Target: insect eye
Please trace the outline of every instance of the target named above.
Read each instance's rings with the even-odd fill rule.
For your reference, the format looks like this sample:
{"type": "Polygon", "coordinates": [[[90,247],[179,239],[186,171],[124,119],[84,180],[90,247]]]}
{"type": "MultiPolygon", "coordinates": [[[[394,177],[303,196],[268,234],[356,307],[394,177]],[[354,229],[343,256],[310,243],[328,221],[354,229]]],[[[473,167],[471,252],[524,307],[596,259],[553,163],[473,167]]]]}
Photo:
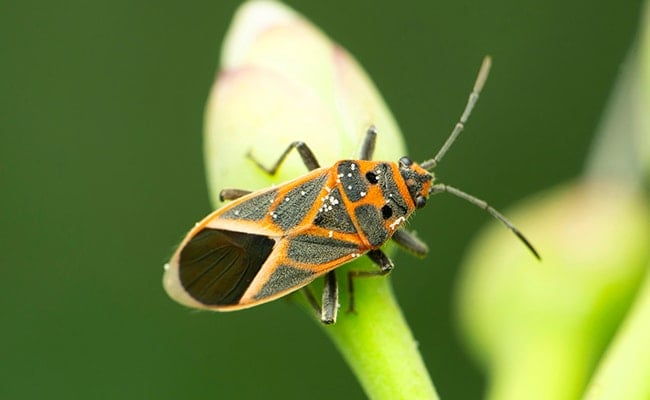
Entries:
{"type": "Polygon", "coordinates": [[[375,184],[378,182],[376,173],[371,172],[367,172],[365,175],[365,176],[369,183],[374,184],[375,184]]]}
{"type": "Polygon", "coordinates": [[[427,200],[426,198],[422,196],[418,196],[415,200],[415,205],[417,209],[424,207],[426,204],[427,200]]]}
{"type": "Polygon", "coordinates": [[[381,209],[381,211],[383,219],[387,219],[391,217],[393,213],[392,208],[388,205],[384,205],[381,209]]]}
{"type": "Polygon", "coordinates": [[[411,159],[405,156],[400,158],[399,162],[402,167],[410,167],[413,163],[411,159]]]}

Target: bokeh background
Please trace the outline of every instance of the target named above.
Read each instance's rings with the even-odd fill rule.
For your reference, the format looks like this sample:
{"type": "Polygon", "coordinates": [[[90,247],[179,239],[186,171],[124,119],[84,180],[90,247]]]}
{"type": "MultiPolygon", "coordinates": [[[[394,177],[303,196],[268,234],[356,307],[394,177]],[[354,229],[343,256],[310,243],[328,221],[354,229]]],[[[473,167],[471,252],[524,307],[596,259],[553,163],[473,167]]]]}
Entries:
{"type": "MultiPolygon", "coordinates": [[[[297,306],[283,300],[238,313],[216,314],[189,311],[169,300],[161,288],[162,265],[189,226],[211,210],[203,171],[202,146],[203,106],[218,67],[220,44],[239,1],[129,1],[57,1],[0,2],[0,313],[0,399],[71,398],[239,399],[274,398],[363,398],[363,392],[331,343],[316,324],[297,306]]],[[[579,173],[620,66],[637,32],[641,2],[544,1],[440,2],[344,1],[316,2],[296,0],[288,2],[356,56],[380,89],[405,134],[413,159],[429,158],[440,146],[460,113],[483,54],[493,54],[493,73],[465,134],[436,171],[440,179],[487,199],[500,209],[579,173]]],[[[490,217],[449,196],[439,196],[411,224],[432,248],[426,260],[417,261],[399,253],[391,280],[437,388],[444,399],[479,398],[486,382],[459,340],[453,305],[457,268],[466,245],[490,217]]]]}

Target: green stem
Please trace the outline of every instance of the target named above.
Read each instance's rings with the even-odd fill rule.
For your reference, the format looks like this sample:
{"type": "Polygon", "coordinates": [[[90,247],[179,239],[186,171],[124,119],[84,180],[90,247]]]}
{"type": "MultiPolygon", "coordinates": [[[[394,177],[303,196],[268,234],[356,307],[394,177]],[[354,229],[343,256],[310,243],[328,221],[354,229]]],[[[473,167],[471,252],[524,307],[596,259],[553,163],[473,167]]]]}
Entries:
{"type": "MultiPolygon", "coordinates": [[[[347,312],[347,286],[341,286],[341,309],[336,324],[323,327],[356,375],[368,397],[375,400],[422,399],[438,399],[437,393],[419,352],[417,343],[414,339],[393,293],[389,277],[377,277],[355,280],[355,313],[347,312]]],[[[369,261],[359,260],[350,266],[358,270],[362,264],[368,266],[369,261]]],[[[346,268],[338,273],[339,279],[344,276],[346,268]]]]}

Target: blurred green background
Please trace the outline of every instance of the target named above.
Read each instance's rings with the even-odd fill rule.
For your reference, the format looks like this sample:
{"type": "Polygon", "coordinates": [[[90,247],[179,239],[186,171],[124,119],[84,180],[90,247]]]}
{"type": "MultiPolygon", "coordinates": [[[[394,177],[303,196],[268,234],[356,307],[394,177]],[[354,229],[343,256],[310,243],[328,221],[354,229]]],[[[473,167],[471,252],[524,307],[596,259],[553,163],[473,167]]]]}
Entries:
{"type": "MultiPolygon", "coordinates": [[[[290,398],[363,398],[363,394],[350,371],[318,326],[295,305],[282,300],[239,313],[217,314],[192,312],[168,300],[161,287],[162,264],[191,225],[210,211],[203,169],[201,136],[204,104],[217,69],[220,45],[238,1],[150,2],[21,1],[0,3],[0,202],[1,262],[0,399],[63,398],[290,398]]],[[[439,148],[460,113],[484,53],[493,54],[493,73],[465,134],[436,171],[442,180],[487,199],[500,208],[578,174],[621,63],[637,31],[641,2],[546,1],[439,2],[345,1],[315,2],[287,1],[355,55],[373,78],[401,126],[415,160],[428,158],[439,148]]],[[[400,253],[391,280],[441,397],[451,399],[478,398],[485,381],[459,342],[452,302],[458,263],[469,240],[490,217],[449,196],[440,196],[411,222],[431,248],[429,256],[420,262],[400,253]]]]}

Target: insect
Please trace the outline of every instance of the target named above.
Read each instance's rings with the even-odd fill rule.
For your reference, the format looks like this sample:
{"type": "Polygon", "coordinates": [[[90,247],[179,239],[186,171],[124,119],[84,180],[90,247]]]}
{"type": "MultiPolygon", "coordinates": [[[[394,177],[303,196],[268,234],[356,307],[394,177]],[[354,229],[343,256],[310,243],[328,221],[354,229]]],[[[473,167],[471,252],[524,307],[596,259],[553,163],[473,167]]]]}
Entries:
{"type": "Polygon", "coordinates": [[[397,162],[371,161],[377,136],[374,126],[368,129],[358,159],[342,160],[329,167],[320,167],[313,153],[304,142],[293,142],[270,169],[250,157],[261,168],[273,175],[288,154],[295,149],[309,170],[307,174],[276,187],[253,192],[228,188],[221,192],[221,200],[234,200],[210,214],[191,229],[165,267],[164,286],[169,295],[180,303],[196,308],[223,311],[238,310],[265,303],[303,288],[318,277],[325,276],[321,305],[307,288],[306,295],[324,323],[335,323],[338,307],[338,287],[334,269],[365,254],[379,267],[376,271],[349,271],[350,309],[354,310],[353,283],[355,278],[384,275],[391,271],[393,263],[380,247],[390,239],[419,256],[424,256],[428,250],[427,245],[401,227],[415,209],[424,207],[430,195],[445,192],[455,195],[485,210],[511,230],[539,258],[537,252],[525,237],[501,214],[485,202],[451,186],[434,182],[433,170],[463,129],[485,83],[491,64],[490,57],[485,57],[464,111],[449,137],[435,157],[419,164],[404,156],[397,162]]]}

